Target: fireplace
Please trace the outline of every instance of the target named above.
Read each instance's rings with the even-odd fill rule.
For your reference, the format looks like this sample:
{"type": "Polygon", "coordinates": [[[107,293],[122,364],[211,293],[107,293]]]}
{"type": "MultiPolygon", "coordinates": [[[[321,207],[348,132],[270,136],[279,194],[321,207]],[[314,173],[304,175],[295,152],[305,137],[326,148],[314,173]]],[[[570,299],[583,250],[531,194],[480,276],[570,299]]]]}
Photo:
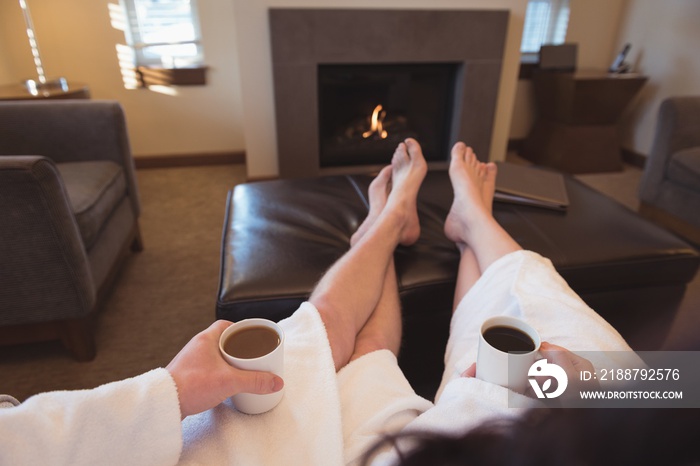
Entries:
{"type": "Polygon", "coordinates": [[[504,10],[458,10],[282,9],[270,8],[269,13],[279,173],[282,178],[315,176],[336,173],[358,173],[376,169],[388,163],[398,142],[412,136],[420,142],[431,168],[447,166],[450,147],[458,140],[466,141],[483,161],[489,155],[509,13],[504,10]]]}
{"type": "Polygon", "coordinates": [[[458,65],[453,63],[437,64],[318,65],[318,80],[320,168],[372,165],[387,165],[398,143],[410,137],[420,140],[427,161],[441,161],[448,150],[450,125],[456,72],[458,65]]]}

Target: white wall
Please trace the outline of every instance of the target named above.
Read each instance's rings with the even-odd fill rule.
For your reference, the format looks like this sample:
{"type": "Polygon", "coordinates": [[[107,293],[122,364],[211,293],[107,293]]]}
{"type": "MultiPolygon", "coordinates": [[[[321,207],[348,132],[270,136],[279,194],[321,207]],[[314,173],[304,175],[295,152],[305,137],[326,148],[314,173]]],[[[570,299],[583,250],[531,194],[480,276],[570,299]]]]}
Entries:
{"type": "Polygon", "coordinates": [[[663,99],[670,96],[691,95],[700,95],[700,2],[696,0],[629,0],[628,9],[618,37],[617,49],[627,42],[633,44],[628,58],[637,71],[649,77],[649,80],[624,117],[621,130],[624,146],[640,154],[649,155],[655,131],[658,108],[663,99]]]}
{"type": "Polygon", "coordinates": [[[403,8],[426,9],[510,9],[511,13],[492,140],[490,158],[496,161],[505,157],[519,65],[519,47],[527,0],[435,0],[430,3],[418,0],[234,0],[239,50],[243,110],[246,117],[244,123],[248,172],[249,178],[261,178],[274,176],[278,173],[274,111],[273,86],[267,9],[271,7],[348,8],[403,8]]]}
{"type": "MultiPolygon", "coordinates": [[[[28,0],[31,10],[47,76],[51,77],[64,76],[70,80],[89,84],[93,98],[119,100],[125,109],[134,155],[160,155],[244,151],[240,90],[236,40],[233,28],[234,21],[232,0],[204,0],[199,2],[206,65],[210,66],[207,86],[173,87],[177,94],[173,96],[142,89],[128,90],[124,88],[116,52],[116,45],[125,43],[123,33],[110,25],[109,3],[118,4],[118,0],[28,0]]],[[[0,84],[13,83],[36,76],[25,32],[22,14],[17,1],[0,1],[0,43],[7,47],[0,50],[0,84]]]]}
{"type": "Polygon", "coordinates": [[[0,41],[0,84],[4,84],[12,82],[12,75],[10,69],[8,65],[7,54],[5,51],[5,46],[6,42],[0,41]]]}
{"type": "Polygon", "coordinates": [[[608,69],[618,51],[617,46],[617,39],[627,0],[570,0],[570,18],[565,41],[579,44],[578,49],[577,65],[579,69],[608,69]]]}

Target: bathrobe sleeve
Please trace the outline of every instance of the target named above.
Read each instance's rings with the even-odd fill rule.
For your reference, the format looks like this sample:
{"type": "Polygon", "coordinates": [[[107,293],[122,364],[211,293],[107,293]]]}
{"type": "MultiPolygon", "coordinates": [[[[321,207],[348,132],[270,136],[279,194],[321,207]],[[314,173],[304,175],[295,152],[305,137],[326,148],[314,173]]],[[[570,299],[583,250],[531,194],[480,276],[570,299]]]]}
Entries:
{"type": "Polygon", "coordinates": [[[182,439],[179,404],[176,386],[168,371],[161,368],[133,378],[111,383],[89,390],[47,392],[31,397],[18,406],[0,409],[0,464],[26,465],[31,464],[76,465],[165,465],[177,463],[182,447],[182,439]]]}

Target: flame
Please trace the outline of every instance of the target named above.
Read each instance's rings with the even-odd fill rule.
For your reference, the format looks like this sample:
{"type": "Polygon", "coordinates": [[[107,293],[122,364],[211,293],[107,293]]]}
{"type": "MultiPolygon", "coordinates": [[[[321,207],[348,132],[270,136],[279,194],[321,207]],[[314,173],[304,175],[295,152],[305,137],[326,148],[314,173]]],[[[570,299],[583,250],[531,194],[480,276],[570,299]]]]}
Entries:
{"type": "Polygon", "coordinates": [[[363,138],[368,138],[374,134],[378,134],[382,139],[386,138],[388,134],[383,128],[383,121],[386,115],[386,113],[383,109],[382,105],[377,105],[373,110],[370,122],[370,129],[362,134],[363,138]]]}

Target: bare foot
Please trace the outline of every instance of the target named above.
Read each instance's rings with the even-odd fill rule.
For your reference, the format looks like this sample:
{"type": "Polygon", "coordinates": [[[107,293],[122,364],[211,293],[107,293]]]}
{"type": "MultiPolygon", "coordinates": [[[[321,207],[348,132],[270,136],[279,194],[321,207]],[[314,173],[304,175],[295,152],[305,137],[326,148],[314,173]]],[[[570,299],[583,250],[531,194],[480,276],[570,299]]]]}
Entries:
{"type": "Polygon", "coordinates": [[[491,215],[491,201],[487,204],[484,197],[494,199],[490,186],[495,186],[495,165],[491,168],[479,162],[471,148],[466,146],[462,142],[458,142],[452,150],[449,174],[454,189],[454,200],[445,222],[445,233],[448,239],[458,244],[468,244],[467,240],[471,222],[487,217],[491,215]]]}
{"type": "Polygon", "coordinates": [[[392,174],[392,166],[388,165],[382,169],[371,183],[368,189],[369,207],[368,215],[352,236],[350,242],[351,246],[357,243],[364,235],[374,223],[381,212],[384,208],[387,202],[392,174]]]}
{"type": "Polygon", "coordinates": [[[401,216],[401,229],[399,237],[399,243],[405,246],[411,245],[417,241],[420,235],[420,225],[417,210],[417,197],[421,184],[427,173],[427,164],[423,156],[420,146],[416,140],[409,138],[399,144],[392,158],[392,189],[387,202],[387,207],[391,207],[393,212],[401,216]]]}
{"type": "Polygon", "coordinates": [[[482,175],[482,199],[489,212],[492,213],[493,201],[495,192],[495,188],[497,172],[497,164],[490,162],[483,165],[484,171],[482,175]]]}

